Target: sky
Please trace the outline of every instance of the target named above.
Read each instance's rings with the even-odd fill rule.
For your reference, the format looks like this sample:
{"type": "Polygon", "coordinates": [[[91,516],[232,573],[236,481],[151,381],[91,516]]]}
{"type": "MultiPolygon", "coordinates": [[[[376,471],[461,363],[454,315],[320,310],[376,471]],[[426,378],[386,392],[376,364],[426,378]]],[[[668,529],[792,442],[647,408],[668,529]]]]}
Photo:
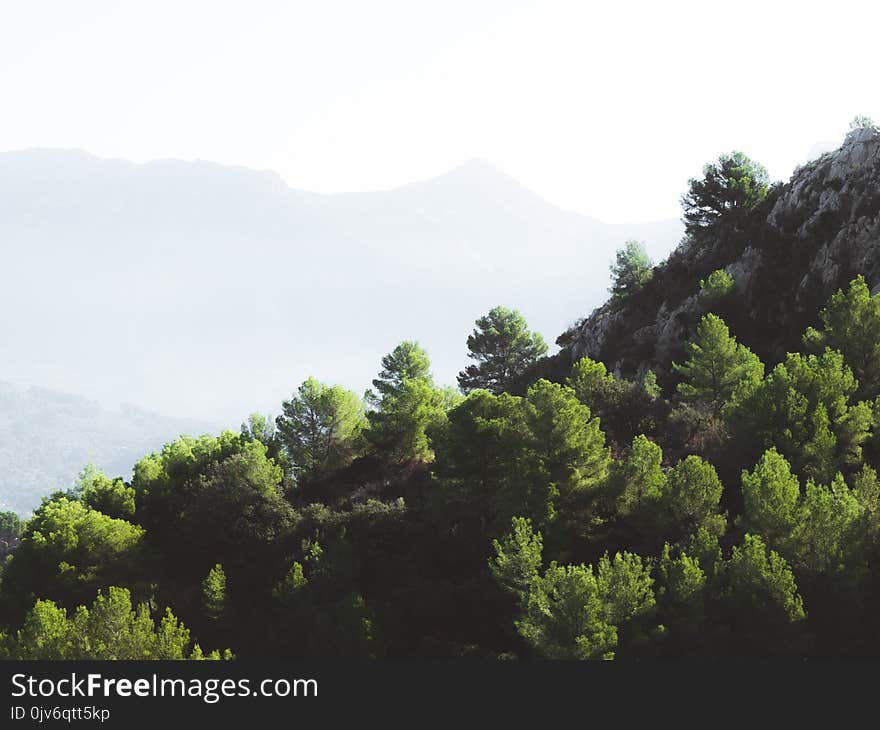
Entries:
{"type": "Polygon", "coordinates": [[[199,159],[277,171],[292,187],[319,192],[386,189],[440,174],[472,157],[484,158],[554,204],[610,222],[642,222],[679,216],[679,196],[704,163],[737,148],[765,165],[774,179],[786,179],[795,166],[840,143],[852,118],[858,114],[880,119],[876,53],[880,8],[868,2],[617,2],[490,0],[426,2],[411,0],[327,0],[302,2],[169,0],[0,0],[0,151],[42,147],[80,148],[97,155],[143,162],[161,158],[199,159]]]}

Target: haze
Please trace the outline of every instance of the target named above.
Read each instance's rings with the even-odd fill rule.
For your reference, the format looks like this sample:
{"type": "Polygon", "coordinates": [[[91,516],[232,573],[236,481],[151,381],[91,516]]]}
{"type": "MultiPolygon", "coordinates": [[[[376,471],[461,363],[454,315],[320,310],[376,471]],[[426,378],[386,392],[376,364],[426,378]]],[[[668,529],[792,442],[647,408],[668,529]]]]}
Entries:
{"type": "Polygon", "coordinates": [[[4,4],[0,32],[0,150],[61,146],[142,162],[159,158],[201,159],[277,171],[294,188],[320,192],[377,190],[436,176],[475,156],[488,160],[555,205],[611,222],[639,222],[678,217],[678,198],[687,179],[699,173],[702,164],[735,146],[762,162],[780,180],[817,151],[837,143],[854,114],[880,117],[880,96],[875,92],[877,8],[869,3],[740,2],[735,5],[699,2],[642,2],[610,3],[508,0],[415,2],[401,0],[300,2],[236,1],[35,0],[4,4]]]}
{"type": "Polygon", "coordinates": [[[124,401],[175,415],[235,424],[252,410],[273,410],[309,374],[362,391],[378,369],[379,358],[403,338],[418,339],[430,350],[438,380],[449,384],[467,361],[464,343],[475,318],[497,303],[519,308],[548,341],[604,300],[612,252],[631,236],[645,241],[657,260],[680,239],[679,196],[704,163],[735,147],[766,164],[774,178],[787,178],[794,166],[839,143],[854,114],[880,116],[875,75],[876,12],[862,4],[741,3],[730,13],[698,3],[408,2],[44,2],[6,4],[0,28],[0,187],[0,242],[4,258],[1,380],[70,391],[112,406],[124,401]]]}

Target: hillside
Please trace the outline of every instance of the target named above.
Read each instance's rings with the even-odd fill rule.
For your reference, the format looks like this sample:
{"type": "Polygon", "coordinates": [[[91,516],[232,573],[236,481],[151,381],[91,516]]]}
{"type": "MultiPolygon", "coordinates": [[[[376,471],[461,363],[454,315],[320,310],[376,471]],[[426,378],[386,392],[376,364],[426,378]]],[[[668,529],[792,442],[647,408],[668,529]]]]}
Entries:
{"type": "Polygon", "coordinates": [[[738,227],[722,226],[705,235],[688,237],[656,271],[650,283],[627,299],[611,299],[558,339],[564,350],[562,360],[570,362],[585,355],[603,361],[617,374],[632,375],[650,369],[667,374],[670,362],[681,358],[683,342],[691,335],[700,317],[710,309],[722,315],[738,338],[768,363],[779,362],[787,352],[798,349],[804,328],[815,323],[819,310],[836,290],[845,286],[857,275],[863,275],[871,288],[880,285],[880,132],[875,127],[851,130],[841,147],[796,170],[789,182],[773,187],[764,201],[738,227]],[[717,269],[724,269],[735,280],[735,289],[725,301],[710,302],[700,291],[700,281],[717,269]]]}
{"type": "MultiPolygon", "coordinates": [[[[0,658],[123,659],[164,658],[436,658],[557,659],[880,656],[880,296],[877,290],[880,219],[880,132],[863,118],[840,149],[803,167],[785,184],[771,184],[766,169],[742,153],[725,154],[706,166],[682,198],[687,236],[668,260],[654,269],[635,244],[620,255],[611,299],[559,340],[565,349],[551,356],[521,314],[498,306],[480,319],[466,345],[474,361],[457,393],[433,377],[431,356],[416,342],[403,340],[367,366],[361,378],[375,375],[369,397],[310,378],[285,400],[273,425],[255,417],[246,429],[178,439],[140,458],[123,480],[90,473],[76,493],[52,495],[25,523],[0,515],[0,546],[9,554],[0,568],[0,658]]],[[[478,162],[443,179],[384,195],[332,199],[353,220],[377,216],[376,199],[387,203],[378,223],[394,231],[430,218],[439,235],[476,227],[486,209],[509,221],[560,218],[510,181],[478,162]]],[[[104,418],[92,405],[67,399],[45,407],[46,393],[17,394],[16,413],[31,409],[26,424],[7,423],[3,437],[31,459],[67,449],[64,431],[86,434],[104,418]],[[65,417],[35,441],[33,427],[65,417]]],[[[248,350],[254,384],[282,351],[248,350]]],[[[164,323],[183,340],[194,335],[186,312],[164,323]]],[[[444,299],[419,326],[418,334],[431,332],[447,313],[444,299]]],[[[324,357],[307,362],[322,381],[334,362],[324,357]]],[[[409,298],[393,307],[412,316],[409,298]]],[[[512,237],[504,251],[524,251],[512,237]]]]}

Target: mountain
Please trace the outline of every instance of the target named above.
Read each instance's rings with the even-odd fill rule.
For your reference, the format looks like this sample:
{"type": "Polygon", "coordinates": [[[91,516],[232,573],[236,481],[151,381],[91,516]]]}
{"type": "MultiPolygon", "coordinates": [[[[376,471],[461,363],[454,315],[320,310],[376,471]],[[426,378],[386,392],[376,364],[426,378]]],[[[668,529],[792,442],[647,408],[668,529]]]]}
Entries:
{"type": "Polygon", "coordinates": [[[202,162],[163,160],[143,164],[96,158],[80,151],[41,149],[0,154],[0,239],[4,253],[0,306],[12,314],[0,321],[0,378],[81,394],[110,406],[124,401],[155,410],[237,425],[251,410],[274,410],[310,374],[363,392],[379,365],[380,358],[404,338],[417,339],[430,351],[438,381],[449,383],[467,362],[465,342],[476,318],[498,303],[520,309],[535,329],[549,335],[570,325],[569,314],[599,304],[606,296],[608,263],[627,238],[640,238],[660,258],[681,238],[678,221],[633,226],[609,225],[550,205],[486,162],[474,160],[437,178],[382,192],[321,195],[290,189],[277,174],[202,162]]]}
{"type": "Polygon", "coordinates": [[[216,430],[216,425],[185,419],[169,418],[131,406],[111,410],[85,398],[41,388],[22,388],[0,381],[0,512],[9,510],[25,514],[38,505],[41,498],[52,492],[73,486],[76,475],[90,462],[112,475],[130,476],[135,461],[183,433],[198,434],[216,430]]]}
{"type": "Polygon", "coordinates": [[[559,357],[563,365],[584,356],[602,360],[617,374],[633,375],[651,368],[660,374],[668,372],[669,364],[682,356],[682,343],[691,336],[700,317],[711,309],[724,318],[737,338],[769,364],[781,361],[787,352],[799,350],[801,337],[833,294],[861,274],[875,293],[880,289],[880,130],[869,127],[852,130],[840,147],[797,169],[787,184],[774,186],[763,203],[750,211],[746,220],[737,226],[721,225],[704,235],[688,237],[655,272],[650,283],[627,299],[611,299],[556,340],[564,347],[559,357]],[[735,281],[734,293],[720,301],[710,301],[701,290],[700,281],[717,269],[724,269],[735,281]]]}

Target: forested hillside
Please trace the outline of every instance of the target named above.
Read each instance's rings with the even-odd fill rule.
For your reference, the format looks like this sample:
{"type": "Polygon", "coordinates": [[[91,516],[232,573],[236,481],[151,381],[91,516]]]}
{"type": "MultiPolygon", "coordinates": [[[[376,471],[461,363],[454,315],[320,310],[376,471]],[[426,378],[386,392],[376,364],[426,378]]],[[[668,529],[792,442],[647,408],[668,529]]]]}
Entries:
{"type": "Polygon", "coordinates": [[[15,658],[444,657],[583,659],[720,656],[878,656],[880,648],[880,294],[870,294],[880,272],[880,130],[860,119],[840,150],[797,171],[789,184],[772,185],[761,165],[738,152],[722,156],[688,184],[683,200],[687,233],[679,249],[656,268],[635,240],[619,251],[610,301],[560,340],[565,350],[554,357],[517,311],[495,306],[461,337],[474,364],[460,372],[457,391],[436,385],[427,351],[407,340],[383,357],[366,398],[309,377],[282,403],[276,420],[255,415],[236,432],[179,439],[137,461],[130,481],[87,470],[76,489],[49,495],[27,524],[5,516],[0,527],[6,558],[0,588],[3,654],[15,658]]]}

